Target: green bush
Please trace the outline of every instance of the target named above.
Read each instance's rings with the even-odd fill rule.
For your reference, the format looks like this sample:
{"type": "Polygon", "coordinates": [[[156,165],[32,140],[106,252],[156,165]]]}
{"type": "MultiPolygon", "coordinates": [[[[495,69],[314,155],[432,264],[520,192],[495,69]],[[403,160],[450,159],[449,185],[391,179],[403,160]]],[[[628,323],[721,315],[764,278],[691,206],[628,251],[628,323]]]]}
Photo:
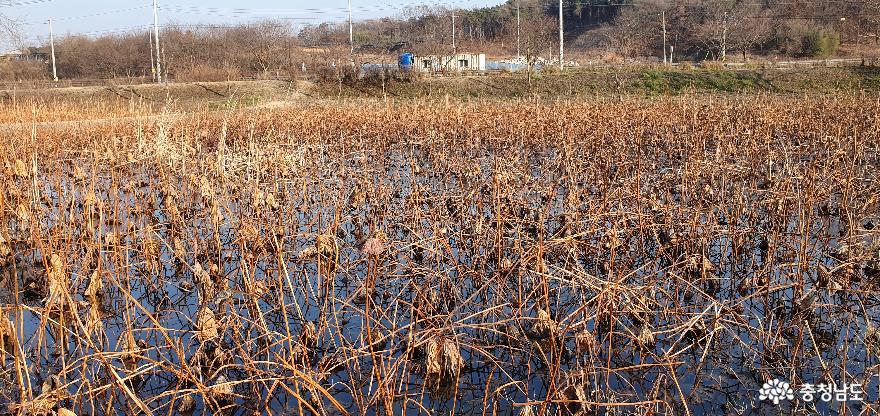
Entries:
{"type": "Polygon", "coordinates": [[[840,44],[840,38],[838,34],[829,32],[822,30],[813,30],[805,34],[802,38],[801,44],[802,54],[806,56],[824,58],[835,54],[840,44]]]}

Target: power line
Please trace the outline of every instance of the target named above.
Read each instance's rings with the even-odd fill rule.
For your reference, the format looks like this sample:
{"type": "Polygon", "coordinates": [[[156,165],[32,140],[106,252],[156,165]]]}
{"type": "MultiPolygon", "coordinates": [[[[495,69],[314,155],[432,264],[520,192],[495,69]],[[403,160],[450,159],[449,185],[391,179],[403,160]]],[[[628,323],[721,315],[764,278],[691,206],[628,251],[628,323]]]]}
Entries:
{"type": "MultiPolygon", "coordinates": [[[[346,13],[349,7],[333,7],[317,8],[313,7],[299,8],[227,8],[209,7],[190,5],[175,3],[167,3],[160,8],[162,9],[169,9],[169,5],[177,11],[186,10],[194,12],[232,16],[263,15],[271,15],[300,14],[304,13],[321,15],[328,14],[346,13]]],[[[436,6],[440,7],[452,4],[458,5],[458,7],[467,7],[472,6],[480,0],[454,0],[442,2],[433,2],[418,1],[402,3],[367,6],[363,5],[357,6],[353,6],[352,10],[356,12],[372,12],[399,11],[403,8],[411,6],[436,6]]]]}
{"type": "MultiPolygon", "coordinates": [[[[300,21],[341,20],[346,18],[346,7],[273,8],[224,8],[180,5],[173,3],[167,3],[156,8],[165,12],[164,21],[168,21],[168,15],[177,13],[207,15],[222,17],[254,17],[266,15],[282,20],[300,21]],[[295,16],[303,13],[315,16],[295,16]]],[[[461,7],[474,4],[480,0],[453,0],[446,3],[418,1],[406,3],[399,3],[395,5],[353,6],[352,10],[360,13],[367,12],[398,11],[405,6],[427,6],[436,5],[442,7],[461,7]]],[[[835,20],[840,16],[851,17],[846,13],[840,13],[833,18],[826,15],[793,15],[778,13],[763,13],[737,16],[743,19],[806,20],[835,20]]],[[[147,3],[138,6],[104,11],[76,16],[65,16],[54,19],[54,21],[67,21],[139,11],[151,6],[147,3]]],[[[576,3],[563,3],[563,10],[572,10],[579,7],[641,7],[635,2],[613,2],[597,4],[590,2],[578,2],[576,3]]],[[[151,27],[142,25],[136,26],[76,33],[80,35],[91,36],[140,31],[151,27]]],[[[53,2],[55,0],[0,0],[0,7],[39,5],[53,2]]],[[[180,28],[203,29],[217,29],[234,27],[236,25],[219,25],[189,24],[174,26],[180,28]]],[[[545,12],[556,5],[556,0],[545,0],[527,9],[537,9],[545,12]]],[[[874,13],[861,13],[853,19],[879,18],[880,14],[874,13]]],[[[852,4],[845,0],[827,0],[822,4],[852,4]]],[[[774,6],[793,6],[799,4],[791,2],[774,2],[774,6]]],[[[27,25],[41,25],[46,22],[26,22],[27,25]]],[[[758,6],[764,3],[759,1],[752,4],[758,6]]],[[[495,7],[508,7],[507,3],[495,7]]],[[[465,9],[464,16],[469,15],[465,9]]],[[[429,14],[434,11],[428,10],[429,14]]]]}
{"type": "MultiPolygon", "coordinates": [[[[150,4],[145,4],[141,6],[123,9],[111,10],[88,14],[72,16],[68,16],[52,19],[56,22],[63,21],[72,21],[85,19],[93,17],[99,17],[130,12],[143,10],[149,8],[150,4]]],[[[41,25],[46,22],[40,22],[32,21],[30,22],[21,22],[25,25],[41,25]]]]}
{"type": "Polygon", "coordinates": [[[47,3],[54,1],[55,0],[28,0],[24,1],[0,1],[0,8],[25,6],[42,4],[47,3]]]}
{"type": "Polygon", "coordinates": [[[150,7],[149,3],[141,6],[123,9],[112,10],[90,14],[76,16],[62,17],[54,20],[57,21],[63,21],[78,20],[87,18],[104,16],[124,13],[146,9],[150,7]]]}
{"type": "MultiPolygon", "coordinates": [[[[246,17],[253,17],[256,16],[252,14],[236,13],[228,14],[226,13],[207,10],[196,10],[174,7],[163,6],[160,9],[167,12],[199,15],[207,15],[215,17],[237,18],[246,17]]],[[[279,14],[268,13],[258,16],[272,16],[277,19],[282,20],[327,20],[328,16],[301,17],[285,16],[279,16],[279,14]]],[[[330,17],[340,20],[345,16],[342,14],[338,14],[330,17]]]]}

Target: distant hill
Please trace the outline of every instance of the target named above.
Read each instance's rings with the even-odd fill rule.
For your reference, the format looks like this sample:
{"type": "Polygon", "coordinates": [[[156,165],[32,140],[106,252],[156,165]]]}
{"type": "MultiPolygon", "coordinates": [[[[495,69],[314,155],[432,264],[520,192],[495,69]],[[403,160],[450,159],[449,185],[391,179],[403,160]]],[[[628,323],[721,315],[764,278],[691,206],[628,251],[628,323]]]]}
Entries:
{"type": "MultiPolygon", "coordinates": [[[[567,32],[579,32],[606,23],[610,23],[622,8],[634,6],[633,0],[562,0],[564,24],[567,32]]],[[[559,2],[551,0],[508,0],[504,3],[493,7],[475,9],[468,11],[466,15],[475,17],[506,19],[516,16],[517,3],[522,17],[539,13],[558,20],[559,2]]]]}

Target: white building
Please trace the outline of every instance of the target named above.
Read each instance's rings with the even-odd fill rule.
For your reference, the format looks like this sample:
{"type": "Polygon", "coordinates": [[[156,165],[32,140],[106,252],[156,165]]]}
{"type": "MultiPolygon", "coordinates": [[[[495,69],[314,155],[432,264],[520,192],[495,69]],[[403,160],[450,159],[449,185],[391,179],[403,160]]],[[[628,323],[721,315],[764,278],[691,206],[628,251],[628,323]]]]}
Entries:
{"type": "Polygon", "coordinates": [[[27,49],[9,51],[4,53],[0,53],[0,61],[12,61],[35,62],[47,63],[49,58],[47,53],[35,48],[25,48],[27,49]]]}
{"type": "Polygon", "coordinates": [[[419,56],[415,56],[413,65],[417,71],[424,72],[465,72],[486,71],[486,59],[485,54],[460,53],[455,55],[440,56],[436,55],[419,56]]]}

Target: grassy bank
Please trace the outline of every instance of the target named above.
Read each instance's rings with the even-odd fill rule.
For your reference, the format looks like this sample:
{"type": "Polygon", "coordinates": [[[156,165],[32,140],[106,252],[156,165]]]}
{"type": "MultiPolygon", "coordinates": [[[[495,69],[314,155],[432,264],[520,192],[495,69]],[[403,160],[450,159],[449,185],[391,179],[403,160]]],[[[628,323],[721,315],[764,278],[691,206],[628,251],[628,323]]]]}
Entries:
{"type": "Polygon", "coordinates": [[[411,82],[389,82],[382,86],[380,82],[366,81],[341,85],[332,82],[320,84],[320,95],[413,97],[445,96],[483,98],[501,97],[506,98],[536,96],[547,97],[577,95],[657,95],[690,93],[781,93],[785,94],[854,92],[861,91],[880,91],[880,69],[872,67],[848,68],[764,69],[727,70],[723,69],[606,68],[596,69],[575,69],[560,73],[556,72],[533,75],[531,83],[525,73],[449,78],[427,78],[411,82]]]}
{"type": "Polygon", "coordinates": [[[351,82],[319,81],[252,81],[197,83],[175,83],[164,86],[152,84],[129,86],[65,88],[55,89],[0,91],[0,105],[42,107],[42,121],[62,121],[69,112],[64,109],[98,102],[110,107],[99,112],[116,117],[128,116],[132,112],[139,114],[161,112],[170,102],[174,108],[188,111],[273,106],[286,103],[326,99],[381,98],[396,99],[496,99],[538,97],[545,99],[585,96],[652,96],[689,94],[742,94],[763,93],[786,94],[847,94],[880,91],[880,68],[872,67],[783,69],[756,68],[737,70],[719,69],[661,68],[631,67],[627,68],[584,68],[535,74],[531,79],[524,73],[504,73],[476,76],[448,77],[426,77],[410,81],[394,80],[383,83],[376,79],[363,79],[351,82]]]}

